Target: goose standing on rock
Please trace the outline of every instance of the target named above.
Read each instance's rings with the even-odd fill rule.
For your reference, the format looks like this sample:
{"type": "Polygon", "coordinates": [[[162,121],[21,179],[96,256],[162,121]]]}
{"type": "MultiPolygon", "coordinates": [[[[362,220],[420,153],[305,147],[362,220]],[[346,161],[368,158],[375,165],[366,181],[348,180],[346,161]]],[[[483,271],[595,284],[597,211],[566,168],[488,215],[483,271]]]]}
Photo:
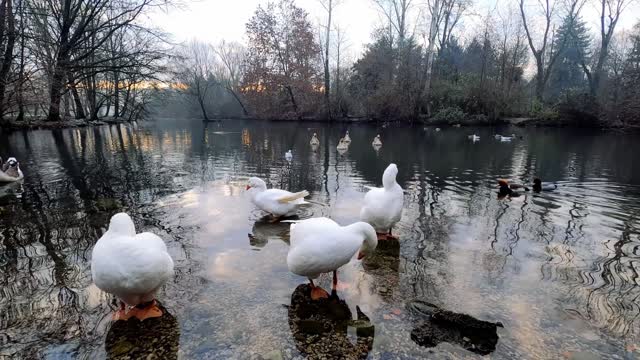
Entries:
{"type": "Polygon", "coordinates": [[[167,282],[174,274],[174,264],[163,240],[154,234],[148,232],[136,234],[135,225],[127,213],[118,213],[111,218],[108,230],[98,241],[92,250],[91,269],[93,281],[98,288],[119,298],[120,302],[120,308],[113,316],[113,320],[126,320],[133,317],[143,320],[164,315],[155,300],[155,295],[159,288],[167,282]]]}
{"type": "Polygon", "coordinates": [[[373,140],[372,144],[374,147],[381,146],[382,146],[382,142],[379,133],[373,140]]]}
{"type": "Polygon", "coordinates": [[[320,144],[319,138],[318,138],[316,133],[314,133],[310,141],[310,145],[313,147],[314,146],[319,146],[320,144]]]}
{"type": "Polygon", "coordinates": [[[359,260],[373,253],[378,243],[376,232],[372,226],[364,222],[359,222],[346,226],[341,226],[332,220],[324,217],[313,218],[293,223],[290,228],[290,246],[287,258],[287,264],[290,271],[295,274],[307,277],[312,287],[311,296],[314,301],[323,298],[328,298],[329,294],[323,289],[315,285],[313,280],[323,273],[333,272],[333,282],[332,291],[334,295],[338,284],[337,269],[348,263],[356,253],[359,260]]]}
{"type": "Polygon", "coordinates": [[[277,221],[282,217],[295,215],[299,206],[308,203],[303,199],[309,195],[309,192],[305,190],[300,192],[294,193],[279,189],[267,189],[266,184],[262,179],[255,177],[250,178],[246,188],[253,204],[260,209],[270,214],[273,218],[273,222],[277,221]]]}
{"type": "MultiPolygon", "coordinates": [[[[7,162],[2,165],[2,169],[0,172],[0,183],[7,182],[13,182],[21,180],[24,178],[24,175],[20,168],[19,163],[15,157],[10,157],[7,162]]],[[[1,157],[0,162],[1,164],[1,157]]]]}
{"type": "Polygon", "coordinates": [[[346,131],[346,133],[343,139],[342,140],[348,145],[350,145],[351,141],[349,134],[349,131],[346,131]]]}
{"type": "Polygon", "coordinates": [[[392,229],[395,224],[400,221],[403,209],[404,195],[403,190],[396,181],[396,177],[398,173],[398,169],[396,165],[392,163],[386,169],[383,174],[382,180],[383,188],[371,188],[365,196],[363,206],[360,213],[360,219],[372,225],[378,234],[380,240],[391,239],[397,239],[392,234],[392,229]]]}

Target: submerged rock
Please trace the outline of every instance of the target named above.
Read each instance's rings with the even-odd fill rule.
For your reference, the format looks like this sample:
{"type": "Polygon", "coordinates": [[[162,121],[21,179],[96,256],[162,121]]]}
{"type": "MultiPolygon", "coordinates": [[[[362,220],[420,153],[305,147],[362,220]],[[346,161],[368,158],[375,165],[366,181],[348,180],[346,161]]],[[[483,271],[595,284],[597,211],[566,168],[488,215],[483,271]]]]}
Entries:
{"type": "Polygon", "coordinates": [[[412,313],[426,317],[426,320],[421,322],[422,323],[411,331],[411,339],[419,345],[426,347],[434,347],[442,342],[446,342],[459,345],[467,350],[478,354],[485,355],[492,353],[495,349],[499,339],[497,332],[497,327],[504,327],[501,323],[493,323],[477,319],[467,314],[463,314],[441,309],[437,306],[428,302],[418,301],[413,301],[407,306],[412,313]]]}
{"type": "Polygon", "coordinates": [[[311,288],[309,284],[302,284],[297,287],[291,297],[291,304],[288,309],[289,325],[298,351],[310,359],[334,358],[349,359],[357,359],[366,358],[372,348],[375,330],[368,317],[357,307],[357,319],[353,321],[351,311],[345,301],[339,299],[333,295],[328,299],[312,300],[310,296],[311,288]],[[348,327],[356,327],[357,340],[355,344],[351,343],[347,336],[348,327]]]}
{"type": "Polygon", "coordinates": [[[175,317],[168,313],[162,305],[160,306],[164,313],[163,317],[147,319],[141,322],[138,319],[132,318],[126,321],[117,321],[112,324],[107,334],[105,345],[105,349],[109,359],[178,359],[179,341],[180,335],[178,323],[175,317]]]}

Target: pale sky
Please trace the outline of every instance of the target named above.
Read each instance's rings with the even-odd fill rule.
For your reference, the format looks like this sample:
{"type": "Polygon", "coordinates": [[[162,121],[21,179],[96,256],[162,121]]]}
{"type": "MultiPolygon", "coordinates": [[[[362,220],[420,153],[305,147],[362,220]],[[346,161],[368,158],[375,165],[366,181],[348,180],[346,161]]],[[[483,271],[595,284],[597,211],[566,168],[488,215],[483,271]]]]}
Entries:
{"type": "MultiPolygon", "coordinates": [[[[181,9],[172,9],[167,13],[155,13],[151,18],[155,25],[160,26],[173,35],[174,41],[181,42],[194,38],[211,43],[216,43],[221,40],[245,42],[245,26],[259,4],[266,5],[269,0],[207,0],[187,1],[181,9]]],[[[371,42],[371,34],[375,27],[382,23],[382,17],[371,0],[342,0],[342,4],[334,10],[334,22],[346,31],[348,48],[347,52],[359,57],[365,45],[371,42]]],[[[516,10],[516,0],[475,0],[474,8],[469,11],[455,32],[466,40],[481,32],[480,28],[484,25],[483,20],[488,12],[497,17],[496,2],[504,16],[507,5],[516,10]]],[[[309,11],[309,20],[315,25],[325,22],[326,13],[316,0],[296,0],[297,5],[309,11]]],[[[616,31],[628,30],[638,21],[640,12],[640,0],[633,7],[629,7],[622,16],[616,31]]],[[[598,19],[595,3],[586,3],[582,15],[592,29],[595,39],[597,39],[598,19]]],[[[532,31],[536,32],[535,19],[529,19],[532,31]]],[[[532,0],[529,5],[533,11],[538,2],[532,0]]],[[[415,30],[419,34],[424,29],[416,26],[415,30]]],[[[419,0],[415,3],[422,3],[426,1],[419,0]]]]}

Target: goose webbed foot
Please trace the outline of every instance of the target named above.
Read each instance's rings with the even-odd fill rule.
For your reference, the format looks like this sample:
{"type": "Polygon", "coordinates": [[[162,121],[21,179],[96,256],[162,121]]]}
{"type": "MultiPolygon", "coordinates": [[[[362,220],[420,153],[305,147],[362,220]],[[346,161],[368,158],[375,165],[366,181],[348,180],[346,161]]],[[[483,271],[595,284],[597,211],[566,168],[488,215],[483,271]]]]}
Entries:
{"type": "Polygon", "coordinates": [[[143,321],[149,318],[163,317],[163,312],[157,304],[156,300],[152,300],[151,302],[140,304],[135,307],[130,311],[131,315],[135,317],[141,321],[143,321]]]}

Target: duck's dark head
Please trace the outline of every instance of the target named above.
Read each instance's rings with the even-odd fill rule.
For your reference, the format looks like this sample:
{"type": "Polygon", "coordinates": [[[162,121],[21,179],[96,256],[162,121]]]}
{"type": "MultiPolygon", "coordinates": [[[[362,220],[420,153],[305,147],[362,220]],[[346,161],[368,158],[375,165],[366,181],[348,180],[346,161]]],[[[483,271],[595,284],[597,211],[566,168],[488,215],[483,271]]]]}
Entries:
{"type": "Polygon", "coordinates": [[[541,185],[541,183],[542,183],[540,178],[535,178],[533,181],[534,184],[537,185],[541,185]]]}

